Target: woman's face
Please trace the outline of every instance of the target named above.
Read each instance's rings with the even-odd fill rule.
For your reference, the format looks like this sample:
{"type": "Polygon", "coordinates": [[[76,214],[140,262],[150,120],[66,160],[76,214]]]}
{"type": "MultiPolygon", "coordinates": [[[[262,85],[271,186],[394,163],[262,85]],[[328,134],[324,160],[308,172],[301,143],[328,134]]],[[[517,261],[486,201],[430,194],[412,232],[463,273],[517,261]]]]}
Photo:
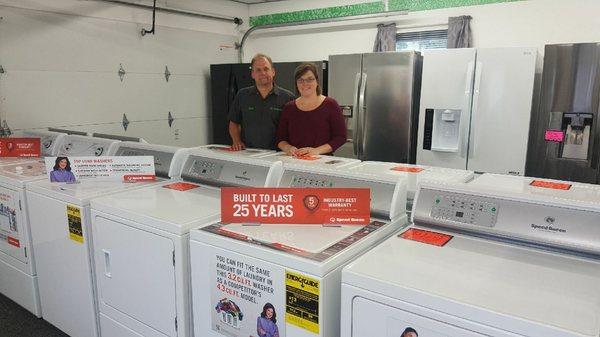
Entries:
{"type": "Polygon", "coordinates": [[[317,83],[316,78],[312,71],[308,71],[300,77],[297,81],[297,86],[301,96],[305,96],[309,95],[314,94],[316,93],[317,83]]]}
{"type": "Polygon", "coordinates": [[[266,318],[271,319],[273,316],[273,310],[272,308],[268,308],[266,311],[266,318]]]}
{"type": "Polygon", "coordinates": [[[417,337],[417,335],[413,332],[408,332],[404,334],[403,333],[403,337],[417,337]]]}
{"type": "Polygon", "coordinates": [[[67,166],[67,160],[65,159],[63,159],[59,161],[59,168],[61,169],[65,169],[67,166]]]}

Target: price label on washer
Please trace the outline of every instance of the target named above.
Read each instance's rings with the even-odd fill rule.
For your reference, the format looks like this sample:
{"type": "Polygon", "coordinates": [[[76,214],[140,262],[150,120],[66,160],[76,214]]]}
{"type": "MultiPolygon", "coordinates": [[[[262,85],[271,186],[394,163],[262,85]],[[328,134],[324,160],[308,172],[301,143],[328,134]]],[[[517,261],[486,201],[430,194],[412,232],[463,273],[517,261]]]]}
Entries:
{"type": "Polygon", "coordinates": [[[286,323],[293,325],[313,333],[319,334],[319,308],[320,286],[320,281],[302,274],[286,271],[286,323]]]}
{"type": "Polygon", "coordinates": [[[70,205],[67,205],[67,215],[69,234],[70,239],[83,244],[84,240],[82,230],[81,209],[78,207],[70,205]]]}

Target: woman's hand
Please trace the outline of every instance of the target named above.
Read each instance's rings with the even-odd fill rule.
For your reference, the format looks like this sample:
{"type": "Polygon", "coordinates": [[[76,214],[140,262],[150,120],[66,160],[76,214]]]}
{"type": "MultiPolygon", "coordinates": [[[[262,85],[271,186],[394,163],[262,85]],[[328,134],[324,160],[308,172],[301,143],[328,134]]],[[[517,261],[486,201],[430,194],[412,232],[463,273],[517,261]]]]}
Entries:
{"type": "Polygon", "coordinates": [[[294,155],[297,157],[307,156],[318,155],[320,154],[320,152],[317,148],[309,147],[305,147],[303,148],[297,149],[297,150],[294,155]]]}
{"type": "Polygon", "coordinates": [[[296,156],[296,154],[298,150],[295,146],[291,145],[290,145],[286,147],[284,151],[287,155],[292,156],[296,156]]]}

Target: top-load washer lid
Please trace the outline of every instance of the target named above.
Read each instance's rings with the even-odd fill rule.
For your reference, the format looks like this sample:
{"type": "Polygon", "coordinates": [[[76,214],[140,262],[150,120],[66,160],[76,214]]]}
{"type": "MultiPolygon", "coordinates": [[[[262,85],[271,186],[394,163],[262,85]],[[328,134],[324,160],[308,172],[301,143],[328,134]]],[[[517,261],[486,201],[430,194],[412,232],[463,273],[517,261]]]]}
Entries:
{"type": "Polygon", "coordinates": [[[41,152],[41,156],[54,156],[58,154],[58,150],[62,145],[67,135],[68,134],[56,132],[43,130],[26,130],[21,133],[21,137],[32,138],[40,138],[41,152]]]}
{"type": "Polygon", "coordinates": [[[168,178],[178,177],[181,172],[184,153],[187,149],[171,146],[126,141],[118,143],[113,147],[111,149],[111,153],[108,155],[117,156],[153,156],[156,175],[157,177],[168,178]]]}
{"type": "Polygon", "coordinates": [[[47,173],[44,160],[38,160],[26,162],[9,164],[0,166],[0,181],[6,181],[19,186],[27,182],[42,179],[47,179],[47,173]]]}
{"type": "Polygon", "coordinates": [[[413,200],[418,184],[422,181],[434,181],[455,183],[468,182],[472,180],[474,176],[474,172],[465,170],[428,166],[385,162],[369,161],[365,161],[352,166],[348,169],[353,172],[361,172],[379,175],[401,176],[406,178],[407,182],[407,199],[413,200]]]}
{"type": "Polygon", "coordinates": [[[67,135],[64,139],[63,143],[58,150],[57,156],[106,156],[114,152],[111,148],[115,146],[120,141],[116,140],[75,135],[67,135]]]}
{"type": "Polygon", "coordinates": [[[277,152],[266,156],[262,159],[274,161],[282,161],[285,167],[298,166],[310,167],[314,170],[325,169],[337,169],[347,167],[353,164],[360,163],[360,160],[356,159],[323,155],[319,155],[299,157],[290,156],[283,152],[277,152]]]}
{"type": "Polygon", "coordinates": [[[412,216],[415,224],[445,228],[450,230],[510,240],[523,244],[542,246],[549,249],[561,250],[600,256],[600,186],[595,185],[526,177],[485,174],[468,183],[462,184],[422,183],[417,193],[412,216]]]}
{"type": "Polygon", "coordinates": [[[248,148],[241,150],[236,151],[231,148],[231,146],[218,144],[211,144],[202,146],[196,148],[199,149],[204,149],[209,151],[214,152],[225,154],[229,154],[233,156],[244,157],[261,157],[275,152],[274,150],[262,149],[248,148]]]}
{"type": "MultiPolygon", "coordinates": [[[[501,335],[538,336],[600,336],[600,263],[596,260],[536,249],[460,234],[436,231],[440,234],[422,235],[426,238],[441,234],[453,236],[445,245],[441,246],[415,241],[416,235],[409,236],[407,232],[391,237],[347,266],[343,271],[342,282],[382,296],[384,300],[377,300],[379,312],[372,312],[371,316],[388,322],[396,317],[408,317],[407,312],[415,312],[414,306],[421,306],[433,322],[467,322],[471,326],[488,326],[505,333],[501,335]]],[[[430,230],[420,227],[412,227],[407,231],[430,230]]],[[[445,332],[450,336],[465,336],[465,334],[445,332]]]]}

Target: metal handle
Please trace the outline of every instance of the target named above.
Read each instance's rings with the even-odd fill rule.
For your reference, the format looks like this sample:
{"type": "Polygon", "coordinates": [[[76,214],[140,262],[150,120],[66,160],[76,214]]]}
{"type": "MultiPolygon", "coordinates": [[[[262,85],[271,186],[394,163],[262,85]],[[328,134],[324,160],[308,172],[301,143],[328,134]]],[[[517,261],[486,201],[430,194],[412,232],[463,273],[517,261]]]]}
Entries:
{"type": "Polygon", "coordinates": [[[360,90],[359,97],[360,125],[359,132],[360,137],[359,138],[359,145],[358,143],[359,154],[358,159],[362,160],[365,150],[364,144],[365,132],[366,128],[365,124],[366,118],[365,120],[366,102],[365,95],[367,83],[367,74],[362,72],[362,77],[360,90]]]}
{"type": "Polygon", "coordinates": [[[111,268],[110,253],[109,251],[103,249],[104,258],[105,266],[104,266],[105,268],[104,275],[109,278],[112,278],[111,268]]]}
{"type": "Polygon", "coordinates": [[[474,141],[475,135],[474,131],[475,129],[476,122],[479,118],[478,113],[478,104],[480,92],[480,87],[482,70],[483,66],[481,62],[477,62],[476,64],[475,81],[473,93],[473,97],[471,113],[471,119],[469,137],[469,150],[468,148],[469,155],[469,159],[474,157],[476,142],[474,141]]]}
{"type": "Polygon", "coordinates": [[[358,157],[358,143],[357,139],[359,123],[358,121],[359,115],[358,109],[360,103],[359,100],[359,93],[360,85],[361,73],[356,73],[355,79],[354,92],[353,103],[353,107],[356,113],[353,113],[352,120],[352,127],[353,133],[352,137],[353,145],[353,151],[354,155],[358,157]]]}
{"type": "Polygon", "coordinates": [[[472,61],[467,64],[464,96],[463,109],[461,113],[460,121],[461,125],[459,132],[461,137],[460,142],[461,142],[459,154],[461,158],[466,158],[468,150],[469,125],[470,121],[470,112],[467,116],[467,113],[471,111],[472,106],[471,105],[473,81],[473,76],[475,68],[475,63],[472,61]]]}

